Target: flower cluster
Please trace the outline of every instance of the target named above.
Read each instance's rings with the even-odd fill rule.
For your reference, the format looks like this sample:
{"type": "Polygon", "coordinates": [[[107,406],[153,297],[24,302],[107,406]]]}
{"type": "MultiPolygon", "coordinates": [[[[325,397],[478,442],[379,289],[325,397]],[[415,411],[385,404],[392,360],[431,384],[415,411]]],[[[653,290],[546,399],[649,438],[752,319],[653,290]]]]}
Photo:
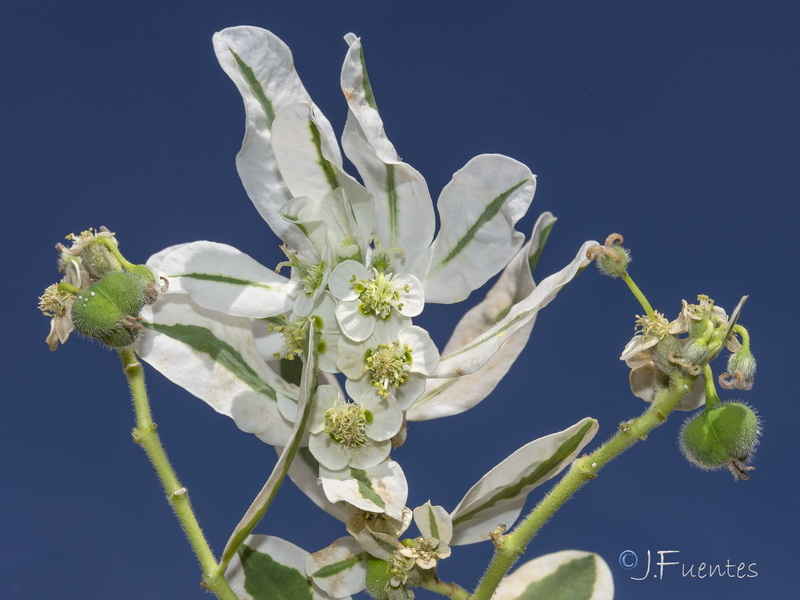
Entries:
{"type": "Polygon", "coordinates": [[[139,313],[144,304],[154,302],[160,291],[155,285],[155,277],[147,267],[128,263],[120,253],[113,233],[102,226],[98,231],[87,230],[78,235],[70,234],[67,238],[73,244],[69,247],[57,243],[59,271],[64,275],[61,282],[49,286],[39,300],[39,307],[43,314],[51,318],[51,328],[46,340],[51,350],[56,350],[59,343],[65,343],[74,329],[88,337],[94,338],[111,347],[122,348],[133,345],[138,338],[141,328],[139,313]]]}
{"type": "MultiPolygon", "coordinates": [[[[432,200],[423,176],[401,160],[386,136],[365,67],[360,40],[350,33],[340,82],[349,111],[340,146],[327,119],[310,98],[298,76],[288,47],[270,32],[252,27],[236,27],[217,33],[213,41],[218,60],[243,95],[247,130],[236,164],[246,192],[273,232],[280,238],[286,259],[273,270],[229,245],[204,240],[170,247],[152,256],[146,265],[169,283],[169,291],[140,313],[146,326],[137,350],[141,358],[264,442],[283,448],[300,438],[302,460],[294,460],[289,475],[319,506],[348,523],[356,556],[364,552],[395,566],[391,586],[403,588],[410,570],[430,570],[448,554],[452,524],[443,508],[435,507],[436,520],[450,533],[435,535],[422,526],[422,538],[399,548],[397,539],[408,525],[407,484],[401,467],[390,457],[392,447],[404,443],[406,420],[423,420],[463,412],[485,398],[517,357],[528,338],[537,313],[586,265],[586,243],[567,267],[536,285],[530,273],[555,220],[548,212],[539,219],[529,242],[514,227],[532,202],[537,179],[525,165],[506,156],[485,153],[470,160],[443,189],[437,203],[439,230],[432,200]],[[470,311],[458,326],[442,356],[427,331],[412,322],[428,303],[459,303],[503,269],[502,276],[484,301],[470,311]],[[295,367],[313,363],[321,384],[310,387],[295,367]],[[358,171],[358,179],[345,172],[342,151],[358,171]],[[312,394],[310,412],[304,410],[306,393],[312,394]],[[309,327],[317,344],[307,347],[309,327]]],[[[352,586],[336,584],[329,593],[339,598],[352,586]]],[[[469,541],[489,538],[481,528],[469,541]]]]}
{"type": "MultiPolygon", "coordinates": [[[[653,402],[659,391],[668,388],[670,373],[678,368],[690,375],[699,375],[693,387],[678,406],[679,410],[693,410],[705,403],[705,386],[703,378],[703,368],[725,348],[732,352],[729,368],[741,381],[747,379],[738,366],[747,360],[741,358],[743,348],[733,332],[747,332],[736,323],[742,304],[738,305],[730,317],[706,295],[699,295],[697,304],[690,304],[684,300],[682,309],[678,317],[670,322],[657,311],[651,316],[640,316],[637,320],[638,331],[626,346],[620,357],[631,369],[630,376],[631,389],[634,395],[648,402],[653,402]]],[[[755,360],[751,369],[746,369],[750,386],[755,370],[755,360]]],[[[746,353],[749,357],[749,342],[746,353]]]]}
{"type": "MultiPolygon", "coordinates": [[[[432,419],[465,412],[488,396],[527,343],[538,312],[593,259],[604,274],[624,280],[646,312],[621,357],[629,367],[632,393],[654,405],[646,414],[705,406],[681,431],[681,448],[689,460],[704,469],[729,468],[736,479],[745,479],[761,432],[761,420],[747,404],[718,400],[709,363],[726,347],[732,353],[719,383],[726,388],[751,389],[756,368],[747,331],[737,321],[743,300],[729,316],[706,295],[684,308],[673,322],[654,310],[626,271],[632,258],[616,233],[602,245],[587,241],[567,266],[536,284],[531,275],[556,218],[546,212],[538,219],[528,242],[515,228],[532,201],[537,179],[524,164],[496,153],[477,156],[454,174],[434,205],[423,176],[401,160],[386,134],[369,79],[359,38],[349,33],[340,84],[349,110],[340,146],[331,125],[303,88],[287,45],[267,30],[239,26],[214,34],[215,55],[245,100],[246,132],[236,163],[245,191],[280,243],[286,259],[273,270],[231,246],[206,240],[168,247],[138,266],[122,257],[114,234],[104,228],[69,237],[72,247],[57,246],[62,281],[47,288],[38,305],[52,323],[47,342],[53,350],[75,330],[120,351],[125,361],[136,355],[279,452],[272,474],[234,531],[213,573],[204,572],[204,583],[215,593],[228,585],[240,599],[266,595],[344,599],[365,589],[378,600],[410,600],[413,586],[457,590],[439,581],[436,570],[454,546],[490,540],[499,548],[506,544],[505,532],[521,514],[528,494],[572,464],[595,435],[599,425],[592,417],[523,445],[478,480],[451,512],[429,501],[410,511],[406,477],[391,451],[405,442],[407,421],[432,419]],[[287,474],[315,504],[343,522],[348,534],[313,554],[279,538],[251,534],[287,474]],[[499,273],[484,299],[465,313],[441,353],[427,331],[414,322],[428,303],[458,303],[499,273]],[[345,172],[344,156],[356,167],[358,178],[345,172]],[[413,520],[421,535],[403,539],[413,520]]],[[[610,599],[614,587],[600,558],[570,551],[539,558],[505,579],[494,599],[518,598],[529,585],[563,570],[568,579],[581,580],[568,565],[580,562],[592,573],[580,596],[610,599]]],[[[615,437],[571,473],[590,476],[630,442],[615,437]]],[[[133,401],[147,405],[138,376],[133,401]]],[[[630,421],[646,433],[656,425],[643,419],[630,421]]],[[[475,596],[487,596],[482,582],[475,596]]],[[[167,492],[184,496],[185,488],[167,492]]]]}

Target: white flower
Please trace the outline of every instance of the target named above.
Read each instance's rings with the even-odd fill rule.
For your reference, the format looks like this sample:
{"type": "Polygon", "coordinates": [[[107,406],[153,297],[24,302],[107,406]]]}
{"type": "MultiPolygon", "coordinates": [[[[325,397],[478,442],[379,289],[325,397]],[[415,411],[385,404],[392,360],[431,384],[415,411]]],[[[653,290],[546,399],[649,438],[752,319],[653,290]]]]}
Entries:
{"type": "Polygon", "coordinates": [[[316,328],[320,333],[318,352],[319,368],[326,373],[337,373],[336,359],[338,342],[341,335],[334,313],[335,303],[329,293],[324,293],[320,297],[311,317],[300,317],[297,313],[283,314],[253,323],[257,347],[264,357],[292,359],[303,356],[303,331],[308,320],[312,319],[316,328]]]}
{"type": "Polygon", "coordinates": [[[414,521],[422,535],[416,539],[417,545],[403,548],[400,553],[415,560],[418,567],[422,569],[430,569],[435,567],[439,560],[449,557],[452,551],[449,546],[453,533],[453,526],[451,517],[442,506],[433,506],[429,501],[414,510],[414,521]]]}
{"type": "Polygon", "coordinates": [[[397,538],[408,528],[413,518],[413,512],[404,506],[401,519],[395,519],[383,513],[375,513],[357,508],[352,505],[348,504],[346,506],[349,516],[346,526],[348,532],[357,540],[364,530],[374,533],[378,533],[397,538]]]}
{"type": "Polygon", "coordinates": [[[681,312],[677,319],[669,323],[661,314],[656,312],[654,317],[641,316],[636,320],[639,330],[626,345],[620,357],[631,369],[629,380],[632,393],[647,402],[654,402],[659,390],[667,387],[670,372],[678,368],[698,374],[693,386],[677,406],[677,410],[694,410],[705,403],[705,388],[701,367],[711,360],[725,347],[734,352],[741,348],[737,339],[730,334],[736,321],[744,299],[737,306],[730,317],[706,295],[700,295],[697,305],[691,305],[684,300],[681,312]]]}
{"type": "Polygon", "coordinates": [[[368,268],[362,264],[351,260],[347,260],[338,265],[331,273],[329,283],[331,293],[338,301],[336,308],[336,317],[344,335],[356,342],[364,341],[374,333],[379,339],[393,334],[390,332],[411,324],[410,318],[420,314],[424,306],[424,296],[422,285],[413,275],[403,274],[395,275],[368,268]]]}
{"type": "MultiPolygon", "coordinates": [[[[272,414],[278,388],[286,390],[268,364],[255,364],[251,345],[270,350],[262,358],[294,351],[286,339],[266,340],[264,320],[279,319],[278,328],[324,312],[326,290],[336,299],[335,318],[343,336],[360,343],[374,336],[378,344],[391,345],[427,302],[450,303],[460,301],[502,269],[521,247],[524,237],[514,226],[526,212],[535,191],[535,177],[525,165],[502,155],[488,154],[472,158],[445,187],[438,198],[439,230],[428,186],[418,172],[401,161],[385,133],[368,80],[359,39],[350,35],[340,82],[349,110],[341,144],[364,184],[345,172],[343,157],[331,125],[311,99],[300,80],[288,47],[269,31],[252,27],[233,27],[214,35],[216,58],[242,94],[247,119],[244,140],[236,162],[244,188],[262,217],[285,245],[292,278],[281,277],[231,246],[204,241],[181,245],[155,255],[147,266],[162,266],[160,274],[170,278],[170,288],[146,314],[147,327],[143,336],[142,358],[222,412],[241,416],[251,429],[273,430],[272,425],[259,426],[249,403],[243,412],[237,403],[222,399],[212,377],[197,378],[194,371],[223,372],[259,396],[260,414],[272,414]],[[253,336],[239,330],[235,337],[227,333],[228,323],[239,317],[253,320],[253,336]],[[167,363],[178,354],[197,363],[177,370],[167,363]]],[[[327,350],[320,355],[320,368],[332,370],[334,346],[323,337],[327,350]]],[[[413,364],[402,397],[425,370],[415,371],[413,364]]],[[[335,337],[330,320],[325,318],[327,333],[335,337]]],[[[281,432],[267,438],[281,440],[281,432]]]]}
{"type": "Polygon", "coordinates": [[[322,466],[334,471],[346,468],[367,469],[377,465],[387,458],[391,449],[390,439],[398,432],[402,424],[402,414],[392,403],[382,398],[374,396],[363,398],[357,403],[344,401],[336,387],[323,385],[318,388],[309,422],[309,449],[322,466]]]}
{"type": "Polygon", "coordinates": [[[413,510],[414,520],[421,534],[418,538],[406,539],[402,544],[397,538],[398,536],[371,530],[367,528],[363,529],[358,537],[358,543],[362,548],[375,557],[389,562],[390,577],[389,586],[397,587],[405,584],[411,571],[416,568],[426,570],[435,568],[440,560],[450,556],[451,550],[449,546],[453,533],[452,518],[442,506],[433,506],[429,501],[413,510]]]}
{"type": "MultiPolygon", "coordinates": [[[[75,328],[71,316],[71,310],[75,297],[72,293],[59,289],[58,284],[53,284],[47,288],[39,299],[39,309],[46,316],[51,318],[49,335],[45,338],[51,351],[57,350],[59,343],[64,344],[68,339],[70,334],[75,328]]],[[[63,281],[70,283],[66,276],[63,281]]],[[[73,261],[70,265],[77,265],[73,261]]]]}
{"type": "Polygon", "coordinates": [[[416,326],[410,326],[399,331],[393,339],[386,343],[380,343],[375,336],[360,344],[351,342],[344,337],[340,338],[337,359],[337,367],[347,376],[346,389],[351,396],[356,397],[371,393],[383,397],[391,397],[402,411],[408,410],[424,391],[427,377],[434,371],[439,361],[439,352],[426,330],[416,326]]]}

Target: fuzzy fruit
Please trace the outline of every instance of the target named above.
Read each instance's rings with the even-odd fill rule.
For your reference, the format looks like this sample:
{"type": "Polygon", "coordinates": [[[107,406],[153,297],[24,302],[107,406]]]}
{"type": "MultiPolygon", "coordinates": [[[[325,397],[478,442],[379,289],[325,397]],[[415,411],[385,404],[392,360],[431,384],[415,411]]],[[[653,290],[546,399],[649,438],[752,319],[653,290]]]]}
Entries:
{"type": "Polygon", "coordinates": [[[75,329],[86,336],[96,338],[105,344],[114,348],[123,348],[129,346],[135,341],[140,327],[135,320],[146,300],[147,284],[139,275],[122,271],[109,273],[76,296],[72,307],[71,314],[75,329]]]}
{"type": "Polygon", "coordinates": [[[759,418],[748,405],[736,402],[719,404],[686,421],[681,431],[680,442],[682,451],[689,462],[703,469],[712,470],[728,467],[734,472],[734,476],[746,479],[742,471],[750,469],[744,466],[756,447],[761,431],[759,418]]]}

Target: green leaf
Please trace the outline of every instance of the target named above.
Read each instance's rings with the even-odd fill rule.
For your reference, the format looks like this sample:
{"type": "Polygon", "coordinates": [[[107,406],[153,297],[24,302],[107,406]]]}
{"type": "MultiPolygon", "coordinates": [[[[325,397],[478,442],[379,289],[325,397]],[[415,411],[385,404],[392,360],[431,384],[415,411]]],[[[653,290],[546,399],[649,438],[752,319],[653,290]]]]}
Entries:
{"type": "Polygon", "coordinates": [[[254,391],[275,400],[276,396],[275,390],[264,381],[257,374],[243,358],[236,348],[216,336],[208,329],[195,325],[178,324],[168,325],[153,322],[144,324],[146,327],[182,343],[199,353],[208,355],[212,360],[233,374],[254,391]]]}
{"type": "Polygon", "coordinates": [[[423,538],[435,538],[447,546],[452,539],[453,527],[451,517],[443,507],[438,505],[434,506],[428,501],[423,505],[414,509],[413,513],[415,522],[423,538]]]}
{"type": "Polygon", "coordinates": [[[547,598],[551,600],[590,600],[595,579],[594,557],[588,556],[561,565],[558,569],[540,580],[530,584],[519,598],[521,600],[533,600],[537,598],[547,598]]]}
{"type": "Polygon", "coordinates": [[[362,553],[350,557],[336,563],[330,564],[311,574],[314,577],[325,578],[332,577],[341,573],[349,569],[358,564],[362,561],[364,554],[362,553]]]}
{"type": "Polygon", "coordinates": [[[253,600],[311,600],[312,596],[309,583],[303,574],[297,570],[279,563],[266,554],[261,553],[248,547],[243,547],[239,552],[245,575],[245,590],[252,596],[253,600]]]}
{"type": "MultiPolygon", "coordinates": [[[[541,281],[532,292],[514,304],[500,320],[479,333],[474,339],[460,347],[444,352],[434,376],[443,379],[475,372],[488,362],[491,357],[495,355],[512,334],[529,325],[542,309],[553,300],[560,290],[572,280],[589,262],[586,256],[587,249],[598,242],[588,241],[583,244],[570,264],[541,281]]],[[[426,287],[426,301],[428,300],[426,287]]]]}
{"type": "Polygon", "coordinates": [[[420,173],[402,161],[386,135],[364,64],[364,55],[360,39],[349,33],[345,38],[349,46],[341,74],[341,87],[348,104],[349,112],[342,138],[342,144],[347,156],[355,165],[374,201],[374,234],[385,248],[401,248],[403,252],[394,257],[396,269],[418,275],[416,265],[433,240],[435,221],[433,205],[425,180],[420,173]]]}
{"type": "MultiPolygon", "coordinates": [[[[245,544],[234,557],[225,573],[225,577],[234,593],[241,599],[264,600],[331,600],[329,596],[315,587],[306,573],[306,562],[310,557],[309,553],[288,541],[273,536],[253,535],[248,538],[245,544]]],[[[339,600],[351,600],[345,595],[338,595],[339,600]]]]}
{"type": "Polygon", "coordinates": [[[534,489],[563,470],[593,438],[598,429],[597,421],[587,417],[569,428],[533,441],[520,448],[492,469],[469,490],[451,515],[453,522],[453,539],[450,545],[462,545],[489,539],[489,533],[499,525],[510,527],[519,515],[529,493],[534,489]]]}
{"type": "MultiPolygon", "coordinates": [[[[286,44],[268,30],[243,26],[224,29],[213,36],[214,50],[220,65],[236,86],[244,101],[246,129],[242,147],[236,158],[237,169],[247,193],[262,217],[277,235],[294,250],[310,251],[308,240],[296,226],[284,220],[279,211],[284,204],[296,195],[291,192],[278,167],[273,148],[273,130],[279,121],[282,110],[291,105],[300,102],[308,103],[312,102],[298,75],[291,52],[286,44]]],[[[315,109],[316,121],[326,145],[335,148],[336,138],[332,128],[319,110],[315,109]]]]}
{"type": "Polygon", "coordinates": [[[357,469],[350,469],[351,476],[358,484],[358,489],[361,496],[365,499],[371,502],[382,509],[385,509],[385,504],[382,498],[376,493],[372,482],[367,475],[366,471],[357,469]]]}
{"type": "Polygon", "coordinates": [[[275,111],[271,100],[267,97],[261,84],[251,67],[231,48],[228,49],[234,58],[238,69],[254,97],[262,108],[266,119],[267,128],[271,127],[271,125],[275,117],[275,111]]]}
{"type": "Polygon", "coordinates": [[[290,311],[293,304],[290,296],[295,288],[295,284],[232,246],[208,241],[199,241],[180,246],[164,255],[158,267],[159,274],[169,279],[169,292],[186,291],[195,303],[207,309],[233,316],[256,318],[267,318],[290,311]]]}
{"type": "Polygon", "coordinates": [[[568,550],[542,556],[527,562],[503,579],[492,600],[612,600],[614,590],[613,579],[609,568],[599,555],[582,551],[568,550]]]}

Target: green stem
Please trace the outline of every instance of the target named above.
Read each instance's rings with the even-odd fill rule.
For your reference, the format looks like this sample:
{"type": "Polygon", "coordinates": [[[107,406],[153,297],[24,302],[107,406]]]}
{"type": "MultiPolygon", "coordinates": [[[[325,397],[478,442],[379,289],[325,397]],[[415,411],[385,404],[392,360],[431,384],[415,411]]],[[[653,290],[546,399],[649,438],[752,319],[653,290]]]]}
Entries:
{"type": "Polygon", "coordinates": [[[80,288],[71,284],[61,281],[63,282],[58,283],[57,288],[59,290],[68,292],[74,295],[79,294],[84,291],[80,288]]]}
{"type": "Polygon", "coordinates": [[[137,266],[126,260],[119,250],[116,242],[111,239],[113,238],[102,236],[96,237],[96,243],[99,243],[105,246],[111,254],[120,264],[123,267],[127,270],[135,270],[137,266]]]}
{"type": "Polygon", "coordinates": [[[732,330],[739,334],[742,338],[742,349],[749,353],[750,351],[750,337],[748,331],[742,326],[738,324],[735,324],[732,330]]]}
{"type": "Polygon", "coordinates": [[[706,364],[704,368],[705,400],[705,410],[710,410],[716,405],[720,403],[720,399],[717,393],[714,383],[714,376],[712,371],[710,365],[706,364]]]}
{"type": "Polygon", "coordinates": [[[618,432],[610,439],[591,454],[575,460],[568,471],[557,484],[513,531],[499,540],[494,556],[483,578],[470,600],[489,600],[502,579],[511,567],[525,551],[528,543],[554,513],[579,489],[590,480],[595,479],[600,469],[638,441],[644,440],[653,429],[663,423],[692,387],[697,376],[685,376],[674,373],[669,388],[661,390],[651,406],[639,417],[621,424],[618,432]]]}
{"type": "Polygon", "coordinates": [[[454,583],[441,581],[434,573],[434,575],[421,581],[417,586],[434,592],[455,600],[469,600],[470,596],[469,592],[460,586],[454,583]]]}
{"type": "Polygon", "coordinates": [[[151,462],[161,482],[168,501],[173,509],[200,563],[203,574],[202,586],[212,592],[221,600],[237,600],[236,596],[230,588],[224,578],[214,575],[217,564],[191,507],[187,490],[180,483],[170,463],[156,430],[157,426],[152,417],[141,364],[132,350],[126,349],[119,352],[132,397],[136,420],[136,424],[132,432],[134,441],[143,448],[151,462]]]}
{"type": "Polygon", "coordinates": [[[644,309],[648,317],[653,318],[655,317],[655,312],[643,293],[635,283],[627,272],[621,276],[623,281],[627,284],[630,290],[644,309]]]}

